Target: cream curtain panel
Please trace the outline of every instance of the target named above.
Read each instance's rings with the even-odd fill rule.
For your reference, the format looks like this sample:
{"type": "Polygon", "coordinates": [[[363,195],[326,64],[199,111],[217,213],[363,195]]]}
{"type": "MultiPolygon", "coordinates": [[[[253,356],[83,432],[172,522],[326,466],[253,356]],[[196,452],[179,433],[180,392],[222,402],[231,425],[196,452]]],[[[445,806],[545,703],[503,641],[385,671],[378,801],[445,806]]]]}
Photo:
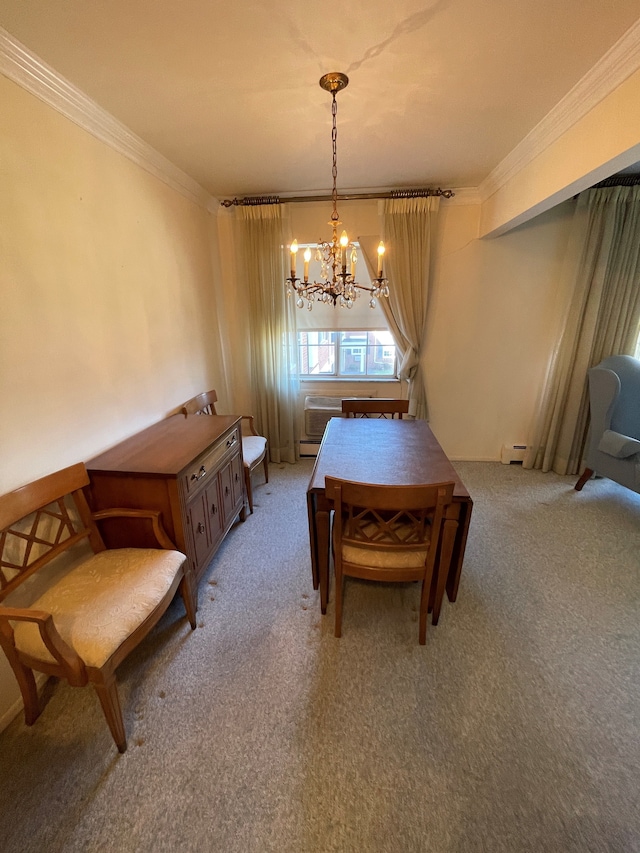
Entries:
{"type": "Polygon", "coordinates": [[[385,255],[385,274],[389,281],[390,295],[388,299],[382,298],[380,302],[398,349],[400,360],[399,377],[408,383],[409,413],[426,420],[428,414],[425,387],[420,363],[420,359],[425,338],[430,281],[431,253],[440,198],[433,196],[424,198],[386,199],[382,205],[383,237],[388,251],[385,255]]]}
{"type": "Polygon", "coordinates": [[[551,365],[539,412],[533,431],[534,438],[525,455],[524,467],[551,470],[561,474],[577,474],[581,465],[588,429],[589,411],[587,371],[606,357],[616,354],[633,354],[640,320],[640,186],[617,186],[587,190],[579,195],[563,270],[563,287],[571,296],[562,334],[551,365]]]}
{"type": "Polygon", "coordinates": [[[299,459],[300,414],[294,301],[287,298],[284,281],[289,272],[285,269],[285,248],[288,227],[285,210],[282,205],[258,205],[237,208],[235,222],[237,231],[239,254],[239,268],[242,272],[249,297],[248,304],[251,357],[251,381],[258,431],[268,438],[271,462],[295,462],[299,459]]]}

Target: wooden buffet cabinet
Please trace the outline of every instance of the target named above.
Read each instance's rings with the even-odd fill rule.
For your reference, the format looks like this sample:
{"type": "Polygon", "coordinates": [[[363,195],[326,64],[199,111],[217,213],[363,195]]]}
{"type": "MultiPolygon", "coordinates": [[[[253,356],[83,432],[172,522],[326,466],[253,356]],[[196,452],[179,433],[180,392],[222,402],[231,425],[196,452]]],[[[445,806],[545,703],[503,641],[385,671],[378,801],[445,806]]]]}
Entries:
{"type": "MultiPolygon", "coordinates": [[[[186,554],[198,581],[236,518],[246,519],[240,416],[191,416],[175,415],[151,426],[91,460],[86,465],[90,477],[89,500],[94,510],[111,507],[146,508],[160,511],[162,523],[179,550],[186,554]]],[[[108,547],[158,547],[150,529],[135,518],[101,521],[101,530],[108,547]]]]}

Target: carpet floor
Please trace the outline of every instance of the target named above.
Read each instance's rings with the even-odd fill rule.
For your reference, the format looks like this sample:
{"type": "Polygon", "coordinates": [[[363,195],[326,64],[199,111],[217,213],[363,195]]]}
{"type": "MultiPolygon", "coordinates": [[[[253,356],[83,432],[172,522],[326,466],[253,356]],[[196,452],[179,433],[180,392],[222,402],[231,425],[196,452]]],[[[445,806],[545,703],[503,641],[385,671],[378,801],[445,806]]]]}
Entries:
{"type": "Polygon", "coordinates": [[[606,480],[592,480],[577,494],[573,479],[490,463],[455,463],[475,503],[458,601],[444,602],[439,626],[429,626],[426,647],[418,645],[419,584],[382,585],[347,580],[342,639],[333,637],[333,595],[324,618],[311,582],[305,497],[312,461],[270,467],[270,484],[254,486],[255,513],[232,529],[199,586],[198,628],[191,632],[178,597],[153,632],[118,671],[129,749],[118,755],[92,690],[52,684],[47,706],[33,728],[18,718],[0,735],[0,849],[5,853],[95,851],[213,851],[223,853],[361,853],[630,853],[640,849],[640,497],[606,480]]]}

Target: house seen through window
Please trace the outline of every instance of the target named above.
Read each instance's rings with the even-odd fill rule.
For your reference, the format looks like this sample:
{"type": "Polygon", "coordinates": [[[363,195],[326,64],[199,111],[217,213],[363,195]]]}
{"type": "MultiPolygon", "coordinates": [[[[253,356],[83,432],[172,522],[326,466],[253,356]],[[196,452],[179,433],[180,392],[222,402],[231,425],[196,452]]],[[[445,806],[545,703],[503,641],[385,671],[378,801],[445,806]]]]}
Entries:
{"type": "Polygon", "coordinates": [[[396,370],[396,349],[389,330],[349,330],[343,331],[331,330],[305,331],[298,331],[298,354],[299,372],[301,376],[335,377],[346,378],[361,377],[373,378],[394,377],[396,370]]]}

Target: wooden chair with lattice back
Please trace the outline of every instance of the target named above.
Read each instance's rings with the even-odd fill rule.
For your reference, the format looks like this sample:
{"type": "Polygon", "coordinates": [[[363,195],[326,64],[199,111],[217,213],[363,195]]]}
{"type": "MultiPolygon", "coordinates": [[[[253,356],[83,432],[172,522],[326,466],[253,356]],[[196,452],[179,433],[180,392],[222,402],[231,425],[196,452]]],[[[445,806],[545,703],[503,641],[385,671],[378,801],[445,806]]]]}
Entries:
{"type": "MultiPolygon", "coordinates": [[[[242,436],[242,444],[244,475],[245,485],[250,512],[253,514],[252,475],[255,470],[262,462],[265,476],[265,483],[268,483],[268,446],[266,438],[258,434],[255,428],[253,415],[242,415],[242,420],[246,422],[250,434],[242,436]]],[[[185,403],[182,407],[182,412],[185,416],[206,414],[211,415],[217,414],[215,405],[217,401],[217,395],[215,389],[200,394],[185,403]]]]}
{"type": "Polygon", "coordinates": [[[452,501],[454,482],[425,485],[400,486],[367,484],[326,477],[325,494],[334,506],[333,537],[333,550],[336,585],[335,616],[335,637],[341,637],[343,601],[343,578],[348,577],[389,582],[422,581],[419,622],[419,643],[425,644],[430,593],[437,580],[437,560],[445,510],[452,501]]]}
{"type": "Polygon", "coordinates": [[[407,414],[409,409],[409,400],[385,398],[353,399],[346,398],[342,400],[342,413],[351,418],[375,418],[402,419],[404,414],[407,414]]]}
{"type": "Polygon", "coordinates": [[[10,663],[22,693],[26,723],[31,726],[42,712],[33,671],[64,679],[72,686],[93,684],[118,751],[126,751],[126,736],[115,676],[116,669],[158,622],[179,589],[192,630],[196,628],[196,588],[186,556],[176,550],[161,524],[159,511],[136,509],[107,509],[91,514],[83,489],[90,483],[84,464],[80,463],[47,476],[0,497],[0,644],[10,663]],[[151,527],[159,548],[122,548],[107,550],[97,526],[99,520],[120,517],[134,518],[151,527]]]}

